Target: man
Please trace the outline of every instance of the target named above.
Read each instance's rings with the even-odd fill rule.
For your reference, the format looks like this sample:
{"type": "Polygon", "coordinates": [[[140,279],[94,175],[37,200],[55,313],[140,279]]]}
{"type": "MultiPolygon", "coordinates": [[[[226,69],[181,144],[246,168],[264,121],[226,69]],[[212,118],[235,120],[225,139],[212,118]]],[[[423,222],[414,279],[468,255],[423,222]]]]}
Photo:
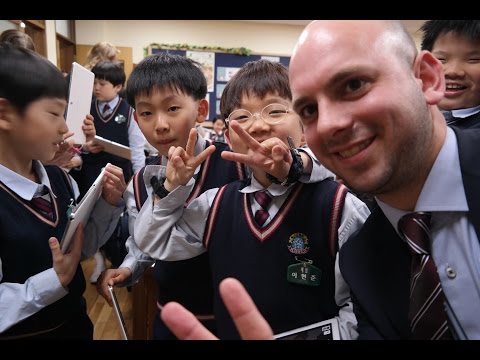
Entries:
{"type": "MultiPolygon", "coordinates": [[[[428,51],[417,53],[414,42],[399,21],[317,21],[308,25],[300,37],[290,63],[290,78],[295,111],[302,117],[307,143],[321,162],[343,180],[353,190],[374,195],[379,205],[359,232],[350,238],[340,252],[340,269],[351,290],[360,339],[442,338],[449,336],[460,339],[480,339],[480,283],[479,258],[480,210],[478,185],[480,173],[474,162],[480,135],[478,130],[461,131],[448,127],[437,105],[444,95],[445,80],[441,63],[428,51]],[[402,217],[412,211],[421,212],[431,219],[431,256],[425,253],[423,265],[434,263],[441,286],[437,286],[435,297],[441,300],[438,310],[446,319],[436,333],[416,337],[417,323],[409,321],[410,282],[421,278],[410,274],[411,263],[416,264],[407,244],[413,236],[401,234],[398,225],[402,217]]],[[[221,283],[220,290],[243,338],[270,338],[271,330],[261,319],[252,303],[247,301],[240,284],[230,278],[221,283]]],[[[181,312],[177,315],[184,320],[182,324],[172,318],[172,310],[179,311],[176,303],[163,309],[162,317],[181,338],[205,338],[205,332],[181,312]]],[[[427,220],[418,221],[426,232],[427,220]]]]}

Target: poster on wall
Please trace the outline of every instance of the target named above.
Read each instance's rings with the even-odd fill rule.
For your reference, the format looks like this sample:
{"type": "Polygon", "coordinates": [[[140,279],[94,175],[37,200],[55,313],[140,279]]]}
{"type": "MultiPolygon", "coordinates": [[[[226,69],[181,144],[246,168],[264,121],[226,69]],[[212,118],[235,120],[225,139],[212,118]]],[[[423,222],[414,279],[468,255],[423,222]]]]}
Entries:
{"type": "Polygon", "coordinates": [[[226,85],[227,84],[222,83],[218,83],[216,86],[216,98],[220,99],[224,89],[226,85]]]}
{"type": "Polygon", "coordinates": [[[221,81],[228,82],[233,76],[240,68],[238,67],[218,67],[217,70],[217,81],[221,81]]]}
{"type": "Polygon", "coordinates": [[[214,92],[215,61],[215,53],[211,52],[186,51],[186,57],[196,61],[200,63],[202,67],[205,76],[207,80],[207,92],[214,92]]]}

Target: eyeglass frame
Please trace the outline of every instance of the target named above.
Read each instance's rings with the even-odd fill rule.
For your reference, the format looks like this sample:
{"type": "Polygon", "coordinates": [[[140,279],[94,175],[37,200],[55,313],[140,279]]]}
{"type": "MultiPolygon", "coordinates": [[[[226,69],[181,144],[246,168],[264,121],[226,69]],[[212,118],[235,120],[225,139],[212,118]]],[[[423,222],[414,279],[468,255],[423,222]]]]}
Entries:
{"type": "Polygon", "coordinates": [[[278,124],[284,120],[291,111],[286,105],[279,103],[273,103],[267,105],[259,112],[253,113],[245,109],[237,109],[231,112],[225,120],[226,125],[229,126],[231,120],[234,120],[238,122],[243,129],[248,128],[254,123],[253,119],[254,115],[256,120],[259,117],[266,123],[269,125],[274,125],[278,124]],[[285,114],[277,121],[273,122],[264,118],[262,114],[266,108],[275,105],[279,105],[285,108],[285,114]],[[242,122],[234,119],[230,119],[231,115],[238,111],[244,111],[250,114],[250,115],[246,121],[242,122]],[[243,124],[249,124],[249,126],[243,126],[243,124]]]}

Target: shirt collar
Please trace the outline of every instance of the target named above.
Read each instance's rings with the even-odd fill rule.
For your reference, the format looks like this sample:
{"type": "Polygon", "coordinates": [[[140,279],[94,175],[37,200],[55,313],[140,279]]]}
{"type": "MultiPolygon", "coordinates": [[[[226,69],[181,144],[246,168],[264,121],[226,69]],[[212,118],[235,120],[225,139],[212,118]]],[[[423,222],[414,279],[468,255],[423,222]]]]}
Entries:
{"type": "Polygon", "coordinates": [[[19,196],[25,200],[30,201],[37,193],[41,193],[43,186],[44,185],[51,189],[51,187],[48,176],[44,167],[39,160],[33,160],[33,169],[37,174],[41,183],[39,184],[33,181],[22,176],[15,172],[0,164],[0,181],[2,182],[10,189],[19,196]]]}
{"type": "MultiPolygon", "coordinates": [[[[258,191],[265,190],[265,187],[259,183],[253,174],[251,176],[251,180],[250,185],[247,186],[240,190],[240,192],[245,193],[253,193],[258,191]]],[[[276,184],[272,183],[271,185],[266,188],[266,189],[273,197],[280,196],[284,195],[293,184],[287,187],[283,186],[280,184],[276,184]]]]}
{"type": "Polygon", "coordinates": [[[480,112],[480,105],[475,107],[470,108],[460,109],[453,110],[451,111],[453,116],[457,118],[465,118],[471,116],[480,112]]]}
{"type": "Polygon", "coordinates": [[[99,101],[98,104],[100,109],[103,110],[104,105],[108,103],[109,107],[113,110],[117,105],[119,101],[119,97],[118,95],[110,101],[104,102],[99,101]]]}
{"type": "MultiPolygon", "coordinates": [[[[447,132],[444,144],[436,159],[418,198],[414,211],[436,212],[445,211],[468,211],[468,206],[462,179],[458,149],[456,137],[452,129],[447,127],[447,132]]],[[[390,206],[376,198],[378,204],[396,230],[399,219],[408,212],[390,206]]]]}

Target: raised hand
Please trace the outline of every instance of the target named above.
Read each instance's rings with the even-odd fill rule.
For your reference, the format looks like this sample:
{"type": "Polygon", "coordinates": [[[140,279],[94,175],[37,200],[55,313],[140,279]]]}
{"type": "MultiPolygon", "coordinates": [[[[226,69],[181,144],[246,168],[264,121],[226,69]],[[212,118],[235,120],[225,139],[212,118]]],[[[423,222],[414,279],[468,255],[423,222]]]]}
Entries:
{"type": "Polygon", "coordinates": [[[169,191],[171,191],[180,185],[184,185],[187,184],[194,174],[196,168],[212,154],[215,150],[215,146],[211,145],[196,156],[194,154],[194,150],[197,139],[197,130],[193,127],[190,131],[185,150],[181,147],[170,147],[168,154],[168,159],[169,159],[166,170],[166,180],[164,184],[165,188],[169,191]]]}
{"type": "Polygon", "coordinates": [[[235,132],[248,148],[247,154],[242,154],[234,152],[224,151],[221,155],[223,159],[242,163],[250,167],[258,168],[270,174],[279,179],[283,179],[287,177],[291,164],[293,160],[286,139],[283,140],[275,137],[267,139],[260,143],[256,140],[234,120],[229,125],[230,130],[235,132]]]}
{"type": "Polygon", "coordinates": [[[85,143],[86,142],[93,140],[96,134],[96,129],[94,123],[94,119],[92,115],[88,114],[87,113],[86,117],[83,122],[82,129],[86,139],[85,143]]]}
{"type": "Polygon", "coordinates": [[[115,206],[119,203],[122,196],[126,189],[125,179],[123,174],[123,170],[119,167],[108,163],[105,168],[105,174],[103,178],[103,182],[102,197],[110,204],[115,206]]]}

